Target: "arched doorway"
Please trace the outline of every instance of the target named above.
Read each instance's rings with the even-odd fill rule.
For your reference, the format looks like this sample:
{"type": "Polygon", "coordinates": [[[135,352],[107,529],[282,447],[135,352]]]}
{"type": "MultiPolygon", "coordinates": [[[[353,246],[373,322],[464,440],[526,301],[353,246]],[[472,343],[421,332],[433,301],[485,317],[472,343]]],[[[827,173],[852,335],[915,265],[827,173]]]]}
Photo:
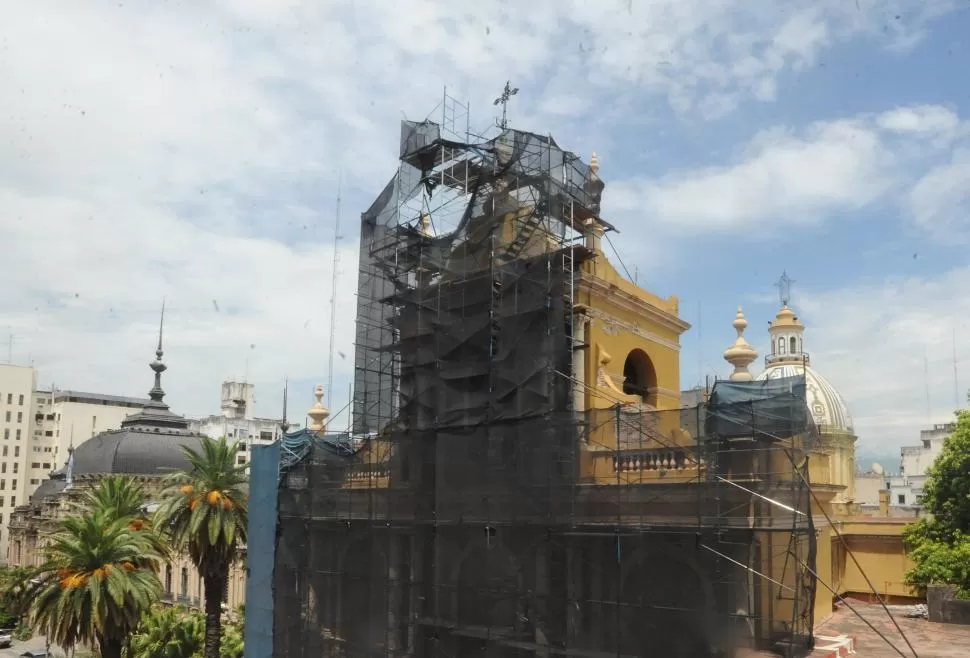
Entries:
{"type": "Polygon", "coordinates": [[[634,349],[626,357],[623,369],[623,390],[625,394],[639,396],[644,403],[653,407],[657,407],[657,373],[650,358],[642,349],[634,349]]]}

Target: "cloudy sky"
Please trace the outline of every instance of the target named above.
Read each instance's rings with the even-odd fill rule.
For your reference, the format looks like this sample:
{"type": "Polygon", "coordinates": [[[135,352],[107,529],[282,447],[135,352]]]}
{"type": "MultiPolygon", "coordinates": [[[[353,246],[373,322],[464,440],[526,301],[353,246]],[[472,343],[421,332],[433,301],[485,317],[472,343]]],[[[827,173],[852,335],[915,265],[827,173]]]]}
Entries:
{"type": "Polygon", "coordinates": [[[622,231],[612,241],[640,284],[660,294],[678,294],[691,329],[683,340],[682,385],[730,371],[719,355],[731,341],[734,309],[742,303],[750,320],[749,340],[765,353],[767,323],[778,307],[775,281],[787,269],[814,363],[845,395],[863,446],[876,453],[913,441],[926,423],[945,421],[970,382],[970,121],[970,91],[963,71],[970,58],[970,4],[965,0],[599,0],[328,2],[274,0],[65,2],[0,0],[0,360],[33,361],[44,385],[131,395],[145,394],[161,299],[166,298],[166,387],[175,410],[192,415],[216,412],[221,379],[245,376],[257,384],[258,413],[276,416],[286,375],[297,414],[310,404],[312,384],[327,380],[334,230],[338,179],[341,189],[334,408],[346,402],[352,355],[357,218],[394,172],[400,118],[438,118],[443,89],[470,103],[472,129],[482,131],[496,118],[492,102],[508,78],[521,90],[509,108],[514,127],[554,135],[561,145],[585,157],[596,150],[607,182],[603,214],[622,231]]]}

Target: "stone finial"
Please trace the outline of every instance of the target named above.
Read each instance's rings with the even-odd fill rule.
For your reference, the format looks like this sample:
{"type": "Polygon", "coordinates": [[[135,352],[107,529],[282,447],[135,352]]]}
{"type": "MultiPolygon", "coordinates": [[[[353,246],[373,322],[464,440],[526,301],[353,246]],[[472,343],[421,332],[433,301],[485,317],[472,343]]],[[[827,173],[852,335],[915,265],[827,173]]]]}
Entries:
{"type": "Polygon", "coordinates": [[[600,168],[600,163],[597,153],[593,152],[590,159],[590,169],[593,177],[598,179],[598,176],[600,168]]]}
{"type": "Polygon", "coordinates": [[[431,235],[431,220],[430,215],[426,212],[422,212],[420,219],[420,232],[423,236],[428,237],[431,235]]]}
{"type": "Polygon", "coordinates": [[[319,384],[314,388],[314,395],[316,400],[313,406],[307,413],[311,420],[309,428],[311,432],[323,432],[326,428],[326,419],[329,417],[330,413],[322,403],[322,399],[324,395],[324,389],[323,385],[319,384]]]}
{"type": "Polygon", "coordinates": [[[733,345],[725,351],[723,355],[724,359],[734,366],[734,370],[728,379],[732,381],[752,381],[753,377],[747,367],[757,359],[757,352],[745,339],[743,334],[748,324],[739,305],[733,325],[737,332],[737,337],[733,345]]]}

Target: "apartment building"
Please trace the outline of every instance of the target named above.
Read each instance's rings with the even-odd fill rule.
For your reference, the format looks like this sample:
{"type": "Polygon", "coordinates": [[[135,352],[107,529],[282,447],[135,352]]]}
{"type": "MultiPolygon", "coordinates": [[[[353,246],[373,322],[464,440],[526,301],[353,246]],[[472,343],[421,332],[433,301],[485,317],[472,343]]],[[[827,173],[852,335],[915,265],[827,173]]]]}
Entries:
{"type": "Polygon", "coordinates": [[[227,380],[222,383],[221,396],[221,414],[190,420],[191,431],[216,439],[225,437],[231,441],[239,441],[239,453],[237,457],[237,465],[247,464],[252,446],[270,444],[282,434],[282,421],[278,419],[256,417],[254,413],[255,407],[255,386],[250,383],[227,380]]]}
{"type": "Polygon", "coordinates": [[[0,562],[6,561],[8,537],[7,524],[15,507],[26,502],[36,489],[52,472],[64,466],[70,445],[77,446],[101,431],[119,428],[124,417],[141,410],[149,400],[68,390],[37,390],[37,370],[28,366],[0,364],[0,562]]]}

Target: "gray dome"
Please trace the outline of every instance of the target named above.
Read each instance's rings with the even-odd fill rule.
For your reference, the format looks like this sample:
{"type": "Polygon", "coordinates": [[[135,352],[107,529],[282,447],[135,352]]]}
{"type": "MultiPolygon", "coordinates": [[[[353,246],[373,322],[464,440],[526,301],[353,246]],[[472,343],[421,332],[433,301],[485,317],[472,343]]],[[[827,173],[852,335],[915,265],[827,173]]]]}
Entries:
{"type": "Polygon", "coordinates": [[[101,433],[82,443],[74,451],[71,472],[74,477],[99,474],[151,475],[160,476],[187,469],[189,464],[182,450],[183,446],[198,448],[201,441],[200,436],[183,431],[173,431],[162,428],[151,430],[147,428],[124,428],[101,433]]]}

